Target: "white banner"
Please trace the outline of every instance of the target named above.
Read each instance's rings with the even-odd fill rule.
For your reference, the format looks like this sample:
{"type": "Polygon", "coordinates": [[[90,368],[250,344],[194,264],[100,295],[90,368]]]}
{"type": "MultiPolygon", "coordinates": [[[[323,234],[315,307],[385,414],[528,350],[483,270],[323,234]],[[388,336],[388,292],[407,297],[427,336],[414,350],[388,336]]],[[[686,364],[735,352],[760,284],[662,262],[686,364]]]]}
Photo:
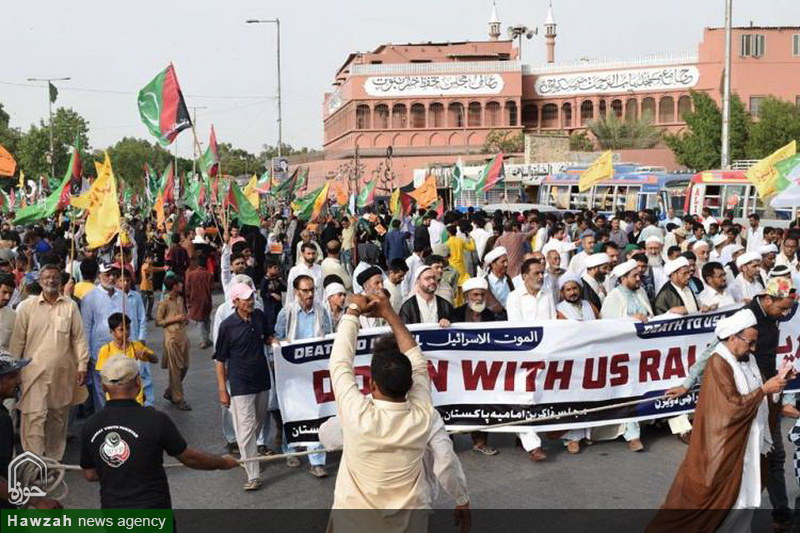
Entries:
{"type": "Polygon", "coordinates": [[[555,74],[538,76],[534,84],[535,93],[540,96],[562,96],[607,93],[647,92],[654,91],[680,89],[688,89],[693,87],[699,82],[699,71],[696,66],[686,65],[657,68],[611,71],[603,71],[585,72],[570,74],[555,74]]]}
{"type": "Polygon", "coordinates": [[[461,74],[459,75],[421,75],[403,76],[369,77],[364,82],[364,90],[369,96],[378,97],[419,96],[483,95],[492,95],[501,93],[504,87],[504,80],[501,74],[461,74]]]}
{"type": "MultiPolygon", "coordinates": [[[[589,415],[571,415],[584,409],[662,395],[665,389],[681,384],[695,360],[715,338],[713,332],[716,322],[727,313],[721,312],[640,323],[625,319],[601,320],[581,323],[560,320],[546,321],[534,326],[506,322],[457,324],[449,328],[427,325],[410,327],[429,362],[434,404],[441,414],[448,428],[485,426],[511,421],[562,414],[570,415],[559,420],[493,429],[497,431],[513,432],[526,428],[548,431],[605,425],[630,420],[654,419],[689,412],[694,408],[695,392],[677,400],[661,400],[589,415]]],[[[318,425],[337,412],[327,365],[334,336],[284,345],[275,360],[278,395],[288,443],[315,442],[318,425]]],[[[371,342],[387,329],[368,330],[359,337],[354,367],[363,394],[369,391],[371,342]]],[[[781,344],[777,359],[800,360],[800,319],[793,311],[792,318],[781,323],[781,344]]]]}

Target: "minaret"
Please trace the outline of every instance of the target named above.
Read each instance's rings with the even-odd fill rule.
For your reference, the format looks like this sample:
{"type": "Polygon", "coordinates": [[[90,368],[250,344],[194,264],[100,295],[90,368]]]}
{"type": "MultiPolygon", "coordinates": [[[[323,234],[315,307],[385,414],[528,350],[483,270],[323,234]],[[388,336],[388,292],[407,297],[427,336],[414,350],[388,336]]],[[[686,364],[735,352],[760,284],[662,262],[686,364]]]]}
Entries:
{"type": "Polygon", "coordinates": [[[549,4],[546,20],[544,24],[545,35],[547,55],[547,63],[554,63],[555,58],[554,53],[556,33],[556,25],[553,14],[552,1],[549,4]]]}
{"type": "Polygon", "coordinates": [[[501,22],[498,16],[496,7],[496,3],[493,1],[491,13],[490,18],[488,24],[488,31],[489,39],[493,41],[498,41],[501,34],[501,22]]]}

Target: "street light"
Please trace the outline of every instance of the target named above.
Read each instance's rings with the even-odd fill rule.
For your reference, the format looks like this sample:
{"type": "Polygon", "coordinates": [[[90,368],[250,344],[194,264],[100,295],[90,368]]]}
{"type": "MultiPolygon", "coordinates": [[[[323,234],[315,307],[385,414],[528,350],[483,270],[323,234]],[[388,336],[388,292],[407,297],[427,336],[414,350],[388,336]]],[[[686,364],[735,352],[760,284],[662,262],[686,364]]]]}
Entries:
{"type": "Polygon", "coordinates": [[[721,167],[724,171],[730,168],[729,133],[730,105],[730,81],[731,59],[731,28],[732,6],[732,0],[726,0],[725,5],[725,50],[723,76],[722,120],[722,126],[721,139],[722,143],[721,150],[721,167]]]}
{"type": "Polygon", "coordinates": [[[275,24],[277,31],[277,47],[276,52],[277,58],[277,93],[278,115],[277,121],[278,123],[278,158],[282,157],[282,118],[281,95],[281,64],[280,45],[281,41],[280,36],[280,21],[279,17],[274,19],[247,19],[245,22],[249,24],[275,24]]]}
{"type": "Polygon", "coordinates": [[[50,94],[50,87],[53,81],[67,81],[72,79],[69,77],[61,77],[59,78],[28,78],[27,81],[38,82],[47,82],[49,119],[50,155],[51,173],[51,177],[55,176],[54,140],[52,116],[52,100],[50,94]]]}
{"type": "Polygon", "coordinates": [[[538,28],[535,27],[531,29],[523,25],[518,25],[514,26],[511,26],[506,30],[510,39],[518,39],[519,59],[522,60],[522,38],[523,36],[529,40],[534,36],[538,34],[538,28]]]}

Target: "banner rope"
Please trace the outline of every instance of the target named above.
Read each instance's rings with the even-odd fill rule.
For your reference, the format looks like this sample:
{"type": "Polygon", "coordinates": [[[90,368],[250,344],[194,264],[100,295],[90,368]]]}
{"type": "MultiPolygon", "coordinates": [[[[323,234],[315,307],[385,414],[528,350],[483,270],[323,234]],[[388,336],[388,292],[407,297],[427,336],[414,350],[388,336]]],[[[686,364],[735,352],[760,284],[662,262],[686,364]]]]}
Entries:
{"type": "MultiPolygon", "coordinates": [[[[471,426],[448,431],[449,435],[465,434],[475,431],[484,431],[499,428],[521,425],[532,422],[545,422],[570,417],[584,416],[588,414],[627,407],[669,398],[665,395],[656,397],[639,399],[598,407],[582,409],[578,411],[567,413],[560,413],[543,417],[531,417],[526,419],[500,423],[486,426],[471,426]]],[[[269,462],[318,453],[329,453],[340,450],[315,449],[281,454],[274,454],[270,455],[238,460],[240,466],[252,462],[269,462]]],[[[66,471],[79,471],[83,469],[78,465],[63,464],[48,460],[48,468],[59,469],[66,471]]],[[[168,463],[163,465],[164,468],[184,467],[184,463],[168,463]]]]}

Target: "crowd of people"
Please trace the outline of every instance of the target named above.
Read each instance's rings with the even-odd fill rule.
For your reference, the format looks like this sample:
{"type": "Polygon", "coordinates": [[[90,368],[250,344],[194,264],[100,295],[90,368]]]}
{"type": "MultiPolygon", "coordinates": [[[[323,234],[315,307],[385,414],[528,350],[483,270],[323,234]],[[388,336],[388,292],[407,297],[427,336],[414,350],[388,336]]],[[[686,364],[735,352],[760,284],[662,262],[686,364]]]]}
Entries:
{"type": "MultiPolygon", "coordinates": [[[[340,214],[309,225],[282,209],[263,219],[261,227],[205,224],[190,228],[179,215],[159,229],[153,221],[130,220],[120,238],[102,249],[87,249],[72,224],[54,220],[22,229],[5,222],[0,229],[0,348],[28,365],[7,372],[19,374],[20,392],[14,403],[22,448],[58,461],[63,457],[68,435],[89,416],[100,416],[107,401],[116,406],[163,406],[186,411],[193,409],[183,387],[193,350],[213,349],[222,433],[228,453],[238,453],[243,460],[297,450],[284,442],[272,368],[272,357],[280,342],[301,340],[337,332],[337,347],[343,332],[389,325],[395,334],[394,356],[412,351],[401,332],[405,325],[508,321],[530,324],[553,319],[584,321],[626,317],[636,321],[743,306],[754,314],[759,334],[751,349],[764,381],[773,377],[778,320],[792,309],[798,280],[798,220],[786,228],[765,227],[754,212],[743,227],[729,214],[717,220],[707,208],[701,216],[676,217],[673,212],[627,211],[608,216],[587,210],[576,212],[431,211],[420,208],[402,217],[392,217],[381,203],[356,215],[340,214]],[[158,363],[167,372],[168,388],[155,391],[153,376],[158,363]],[[148,345],[147,332],[153,325],[163,330],[163,345],[148,345]],[[202,342],[193,348],[187,335],[190,327],[198,328],[202,342]],[[211,296],[220,288],[224,301],[214,309],[211,296]]],[[[359,484],[358,446],[354,432],[365,424],[352,416],[394,419],[382,405],[375,414],[352,397],[344,362],[330,360],[342,427],[326,431],[345,443],[335,501],[348,506],[348,484],[359,484]],[[343,467],[353,471],[350,481],[342,480],[343,467]]],[[[388,355],[383,369],[373,366],[374,399],[430,405],[418,382],[395,383],[392,373],[404,365],[388,355]]],[[[638,422],[619,426],[570,431],[560,438],[570,453],[579,453],[586,442],[623,437],[632,452],[644,450],[638,422]]],[[[784,453],[779,424],[773,421],[768,488],[778,522],[785,521],[789,510],[783,474],[784,453]]],[[[91,471],[118,458],[120,437],[98,439],[84,428],[98,429],[98,419],[83,423],[82,465],[91,471]]],[[[407,429],[409,442],[431,447],[442,421],[428,413],[419,415],[407,429]]],[[[546,447],[535,430],[520,430],[517,442],[535,462],[547,460],[546,447]]],[[[161,419],[147,426],[169,434],[167,453],[181,458],[188,448],[172,424],[161,419]]],[[[467,505],[466,484],[455,457],[445,487],[460,505],[467,505]]],[[[699,383],[702,368],[719,344],[709,346],[682,386],[669,390],[669,395],[682,396],[699,383]]],[[[311,476],[327,477],[325,447],[321,444],[307,455],[311,476]]],[[[793,394],[769,405],[777,416],[800,417],[793,394]]],[[[499,453],[485,432],[472,433],[473,451],[489,456],[499,453]]],[[[245,462],[245,490],[257,490],[262,483],[257,462],[245,462]]],[[[194,457],[188,462],[203,468],[231,467],[226,458],[194,457]]],[[[453,450],[440,442],[431,453],[442,462],[453,450]]],[[[290,454],[286,465],[299,468],[301,459],[290,454]]],[[[148,483],[167,483],[152,472],[148,483]]],[[[679,436],[688,444],[692,437],[687,431],[679,436]]],[[[418,505],[423,500],[390,501],[418,505]]],[[[419,363],[410,355],[412,369],[419,363]]]]}

